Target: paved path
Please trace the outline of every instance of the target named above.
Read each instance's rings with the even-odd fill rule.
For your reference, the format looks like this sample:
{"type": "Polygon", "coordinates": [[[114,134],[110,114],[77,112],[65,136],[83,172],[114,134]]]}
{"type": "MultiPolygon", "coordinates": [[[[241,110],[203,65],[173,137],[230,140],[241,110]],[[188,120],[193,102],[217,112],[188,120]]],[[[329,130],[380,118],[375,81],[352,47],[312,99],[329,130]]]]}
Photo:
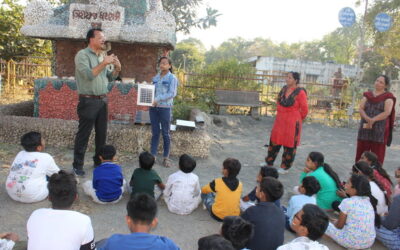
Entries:
{"type": "MultiPolygon", "coordinates": [[[[240,180],[244,183],[244,193],[249,192],[255,185],[256,176],[259,170],[259,165],[265,157],[265,150],[262,146],[268,141],[273,118],[262,118],[259,122],[249,117],[233,116],[214,116],[220,126],[212,125],[207,128],[214,141],[210,153],[210,157],[206,159],[197,159],[197,167],[195,172],[199,177],[202,186],[220,175],[222,162],[227,157],[236,157],[242,162],[242,169],[239,175],[240,180]]],[[[285,193],[281,203],[285,205],[292,194],[293,187],[298,184],[298,179],[308,153],[312,151],[319,151],[325,154],[326,160],[338,173],[343,180],[347,180],[354,159],[356,136],[356,129],[332,128],[317,124],[304,124],[302,142],[294,165],[289,174],[279,177],[285,187],[285,193]]],[[[180,216],[169,213],[163,201],[158,201],[159,207],[159,224],[154,233],[170,237],[184,250],[197,249],[197,241],[200,237],[219,232],[221,224],[216,222],[200,207],[188,216],[180,216]]],[[[0,231],[10,231],[17,232],[22,239],[26,239],[26,222],[32,212],[37,208],[50,206],[49,202],[45,201],[34,204],[23,204],[12,201],[5,192],[4,185],[9,166],[20,147],[16,145],[0,143],[0,231]]],[[[124,218],[126,213],[125,208],[128,196],[116,205],[96,205],[83,194],[83,190],[79,188],[80,198],[74,206],[76,210],[86,213],[91,217],[97,240],[107,237],[115,233],[128,233],[124,218]]],[[[400,165],[400,146],[398,134],[396,131],[393,146],[388,148],[385,164],[386,170],[393,176],[394,169],[400,165]]],[[[72,159],[72,149],[63,149],[48,147],[46,151],[55,156],[56,162],[64,169],[70,170],[72,159]]],[[[137,156],[120,152],[118,156],[119,162],[123,167],[125,177],[128,181],[134,169],[138,166],[137,156]]],[[[166,169],[157,164],[154,168],[165,182],[169,174],[176,171],[177,167],[166,169]]],[[[322,239],[323,243],[328,245],[330,249],[342,249],[330,240],[322,239]]],[[[293,234],[285,231],[285,242],[289,241],[294,238],[293,234]]],[[[375,243],[372,249],[384,249],[381,244],[375,243]]],[[[90,173],[91,167],[88,156],[86,171],[90,173]]],[[[177,166],[177,158],[172,158],[174,166],[177,166]]],[[[275,163],[279,164],[279,157],[275,163]]]]}

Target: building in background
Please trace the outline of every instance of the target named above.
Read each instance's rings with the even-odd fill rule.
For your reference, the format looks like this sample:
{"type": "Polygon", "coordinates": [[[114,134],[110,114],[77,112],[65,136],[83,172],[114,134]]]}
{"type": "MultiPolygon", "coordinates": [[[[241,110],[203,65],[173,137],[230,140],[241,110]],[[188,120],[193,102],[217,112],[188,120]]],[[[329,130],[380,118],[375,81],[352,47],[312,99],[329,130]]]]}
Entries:
{"type": "Polygon", "coordinates": [[[293,71],[301,73],[301,81],[304,82],[310,83],[333,84],[333,79],[335,76],[335,74],[340,67],[343,78],[355,79],[357,74],[357,67],[352,65],[329,63],[318,62],[293,59],[286,59],[271,57],[254,56],[246,60],[253,65],[257,70],[257,74],[275,75],[278,72],[286,72],[293,71]]]}

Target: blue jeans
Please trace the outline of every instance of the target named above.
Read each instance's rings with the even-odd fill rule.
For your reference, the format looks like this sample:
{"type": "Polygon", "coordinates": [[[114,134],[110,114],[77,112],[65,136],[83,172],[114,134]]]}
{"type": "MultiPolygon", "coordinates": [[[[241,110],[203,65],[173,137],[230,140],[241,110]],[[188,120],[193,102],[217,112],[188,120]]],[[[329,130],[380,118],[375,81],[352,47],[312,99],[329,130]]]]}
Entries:
{"type": "Polygon", "coordinates": [[[169,157],[170,147],[170,134],[171,112],[171,108],[151,107],[149,113],[151,124],[152,131],[151,146],[151,154],[155,156],[157,155],[158,145],[159,144],[160,132],[161,131],[163,139],[163,150],[164,148],[163,157],[165,158],[169,157]],[[159,128],[161,123],[161,129],[159,128]]]}
{"type": "Polygon", "coordinates": [[[201,194],[201,198],[205,207],[206,207],[207,211],[211,212],[211,208],[215,201],[215,193],[210,193],[206,194],[201,194]]]}
{"type": "Polygon", "coordinates": [[[400,227],[393,230],[389,230],[387,229],[383,226],[379,227],[381,228],[376,228],[376,238],[380,241],[388,248],[392,250],[399,249],[400,249],[400,227]]]}

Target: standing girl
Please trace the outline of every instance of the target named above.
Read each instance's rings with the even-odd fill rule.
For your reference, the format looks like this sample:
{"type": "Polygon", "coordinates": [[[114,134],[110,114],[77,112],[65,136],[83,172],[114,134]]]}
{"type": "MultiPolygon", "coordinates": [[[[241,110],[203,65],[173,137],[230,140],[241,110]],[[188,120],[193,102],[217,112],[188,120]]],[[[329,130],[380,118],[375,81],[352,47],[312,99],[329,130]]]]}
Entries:
{"type": "Polygon", "coordinates": [[[149,111],[152,131],[151,146],[151,154],[156,157],[159,141],[161,131],[163,139],[163,167],[170,167],[169,159],[170,147],[170,131],[171,115],[173,103],[173,98],[176,96],[177,92],[178,81],[175,75],[172,74],[172,61],[167,57],[161,57],[158,62],[160,72],[153,79],[153,83],[155,86],[155,98],[152,106],[149,111]]]}
{"type": "Polygon", "coordinates": [[[285,174],[292,165],[294,161],[297,147],[300,143],[302,124],[308,113],[307,95],[305,89],[298,86],[300,79],[300,74],[297,72],[288,72],[286,80],[286,85],[281,90],[278,96],[277,105],[277,111],[274,125],[271,132],[268,150],[268,154],[265,160],[268,166],[273,166],[275,160],[280,150],[281,146],[284,146],[284,151],[282,157],[282,161],[279,170],[278,170],[280,174],[285,174]]]}
{"type": "Polygon", "coordinates": [[[371,247],[374,243],[376,234],[375,230],[375,226],[380,227],[380,219],[376,212],[376,206],[377,202],[370,192],[370,187],[368,179],[365,176],[353,174],[345,185],[345,191],[350,197],[343,200],[339,206],[340,212],[338,220],[333,224],[329,224],[326,234],[340,245],[346,248],[357,249],[362,249],[371,247]]]}

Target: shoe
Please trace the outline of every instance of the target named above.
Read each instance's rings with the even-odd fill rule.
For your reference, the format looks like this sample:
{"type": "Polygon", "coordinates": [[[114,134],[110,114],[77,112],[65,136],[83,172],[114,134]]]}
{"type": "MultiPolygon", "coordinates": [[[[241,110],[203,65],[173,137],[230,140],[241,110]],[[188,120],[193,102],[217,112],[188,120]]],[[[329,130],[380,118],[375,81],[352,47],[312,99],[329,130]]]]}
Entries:
{"type": "Polygon", "coordinates": [[[85,175],[85,171],[81,169],[79,169],[73,168],[73,171],[76,176],[83,177],[85,175]]]}
{"type": "Polygon", "coordinates": [[[202,208],[204,209],[202,210],[207,210],[207,208],[203,202],[202,208]]]}
{"type": "Polygon", "coordinates": [[[278,171],[278,173],[283,175],[288,173],[289,171],[285,169],[281,168],[279,168],[278,171]]]}

